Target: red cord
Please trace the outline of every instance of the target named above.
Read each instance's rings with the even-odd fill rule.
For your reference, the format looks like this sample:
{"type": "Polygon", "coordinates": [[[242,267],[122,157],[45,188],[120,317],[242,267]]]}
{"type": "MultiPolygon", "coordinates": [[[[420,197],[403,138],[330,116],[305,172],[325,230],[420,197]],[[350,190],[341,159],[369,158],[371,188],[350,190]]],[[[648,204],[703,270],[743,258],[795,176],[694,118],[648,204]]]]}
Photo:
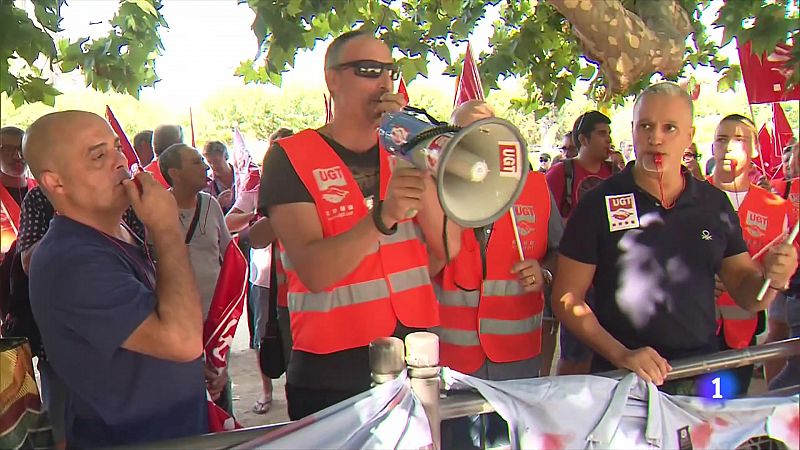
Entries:
{"type": "MultiPolygon", "coordinates": [[[[663,183],[662,160],[662,154],[656,154],[653,158],[657,169],[659,186],[661,204],[663,208],[667,210],[671,209],[676,205],[678,195],[671,204],[667,204],[664,192],[663,183]]],[[[682,192],[685,185],[685,181],[681,175],[684,185],[681,190],[682,192]]]]}

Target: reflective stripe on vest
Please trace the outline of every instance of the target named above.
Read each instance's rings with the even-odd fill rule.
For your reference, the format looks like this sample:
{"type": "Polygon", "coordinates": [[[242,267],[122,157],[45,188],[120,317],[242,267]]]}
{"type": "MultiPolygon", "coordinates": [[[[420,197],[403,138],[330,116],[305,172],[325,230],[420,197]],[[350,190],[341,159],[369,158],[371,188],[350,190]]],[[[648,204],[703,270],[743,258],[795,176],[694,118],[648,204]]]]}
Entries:
{"type": "MultiPolygon", "coordinates": [[[[737,212],[739,218],[744,240],[751,255],[758,253],[765,246],[784,231],[784,226],[790,214],[790,205],[783,199],[755,185],[751,184],[748,191],[737,212]]],[[[757,325],[757,315],[740,308],[731,297],[729,293],[724,292],[717,300],[718,319],[721,323],[721,331],[726,343],[730,348],[739,349],[749,346],[756,331],[757,325]]]]}
{"type": "MultiPolygon", "coordinates": [[[[381,236],[352,272],[320,292],[311,292],[303,284],[285,252],[281,251],[281,259],[287,276],[291,329],[294,349],[317,354],[326,354],[369,345],[375,338],[390,336],[399,321],[407,327],[422,328],[438,325],[439,314],[428,271],[428,259],[425,247],[420,238],[422,234],[413,220],[407,220],[398,224],[398,231],[393,236],[381,236]]],[[[369,214],[364,198],[350,171],[338,155],[316,131],[307,130],[282,140],[279,144],[285,151],[290,162],[314,201],[324,239],[347,232],[369,214]]],[[[391,173],[388,153],[380,149],[380,194],[382,199],[391,173]]],[[[337,264],[333,261],[319,261],[323,264],[337,264]]]]}
{"type": "MultiPolygon", "coordinates": [[[[525,292],[516,276],[510,269],[519,260],[510,218],[506,213],[494,224],[486,251],[486,280],[481,280],[483,271],[479,247],[473,229],[463,231],[461,251],[442,271],[439,299],[442,325],[433,330],[440,336],[440,354],[441,364],[465,373],[472,373],[479,369],[487,358],[496,363],[519,361],[534,357],[540,353],[543,299],[541,294],[525,292]]],[[[530,172],[521,196],[514,205],[525,258],[541,260],[547,251],[547,234],[550,211],[550,195],[543,174],[530,172]]]]}

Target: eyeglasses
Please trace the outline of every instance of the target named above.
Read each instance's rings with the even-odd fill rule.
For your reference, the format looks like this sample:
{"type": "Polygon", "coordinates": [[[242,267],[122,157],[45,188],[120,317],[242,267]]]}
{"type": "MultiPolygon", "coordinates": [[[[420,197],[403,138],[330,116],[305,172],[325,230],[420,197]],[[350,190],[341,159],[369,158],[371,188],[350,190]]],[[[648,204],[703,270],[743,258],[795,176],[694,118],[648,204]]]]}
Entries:
{"type": "Polygon", "coordinates": [[[379,78],[386,71],[388,71],[390,78],[395,81],[399,79],[400,73],[395,64],[396,63],[384,63],[372,60],[358,60],[340,64],[333,67],[332,70],[340,70],[348,68],[354,68],[353,72],[356,76],[373,79],[379,78]]]}
{"type": "Polygon", "coordinates": [[[548,158],[540,158],[539,161],[541,163],[545,163],[550,162],[550,159],[548,158]]]}
{"type": "Polygon", "coordinates": [[[698,159],[700,158],[700,154],[688,153],[688,152],[683,154],[683,159],[698,159]]]}

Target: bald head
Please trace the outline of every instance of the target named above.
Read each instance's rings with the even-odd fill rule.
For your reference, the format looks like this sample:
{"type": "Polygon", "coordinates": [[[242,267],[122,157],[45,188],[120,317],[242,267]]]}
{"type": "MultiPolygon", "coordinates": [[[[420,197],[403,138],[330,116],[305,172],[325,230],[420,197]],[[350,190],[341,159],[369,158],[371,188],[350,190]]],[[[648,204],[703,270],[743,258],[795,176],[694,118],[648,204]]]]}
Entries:
{"type": "Polygon", "coordinates": [[[80,135],[87,129],[99,127],[110,129],[109,125],[102,117],[90,112],[73,110],[47,114],[39,118],[27,129],[23,141],[23,154],[34,176],[38,181],[43,171],[57,171],[70,158],[75,156],[80,149],[80,135]]]}
{"type": "Polygon", "coordinates": [[[463,103],[454,110],[451,116],[451,123],[460,127],[465,127],[478,120],[495,117],[495,113],[492,107],[482,100],[471,100],[463,103]]]}

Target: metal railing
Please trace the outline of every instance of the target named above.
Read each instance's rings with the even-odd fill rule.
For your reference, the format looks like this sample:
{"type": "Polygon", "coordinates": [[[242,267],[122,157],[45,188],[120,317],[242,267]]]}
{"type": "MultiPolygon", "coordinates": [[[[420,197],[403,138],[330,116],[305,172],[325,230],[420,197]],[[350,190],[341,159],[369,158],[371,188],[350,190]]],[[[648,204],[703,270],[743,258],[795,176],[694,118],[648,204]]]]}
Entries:
{"type": "MultiPolygon", "coordinates": [[[[396,338],[380,338],[370,346],[370,365],[373,371],[373,380],[379,384],[389,381],[399,374],[408,362],[409,373],[415,393],[420,398],[431,423],[436,448],[440,448],[439,433],[441,420],[457,418],[494,412],[492,406],[476,392],[460,390],[457,394],[440,398],[438,378],[438,350],[432,358],[428,352],[432,347],[430,341],[417,345],[421,350],[413,348],[410,342],[406,358],[403,343],[396,338]]],[[[800,338],[793,338],[764,345],[738,350],[729,350],[710,355],[681,359],[671,363],[673,368],[667,377],[667,381],[692,377],[712,372],[740,367],[774,359],[800,355],[800,338]]],[[[158,448],[163,449],[227,449],[240,445],[274,431],[292,422],[231,431],[128,447],[124,449],[158,448]]],[[[800,393],[800,385],[769,392],[757,396],[785,396],[800,393]]],[[[617,379],[623,378],[630,371],[616,370],[596,375],[617,379]]]]}

